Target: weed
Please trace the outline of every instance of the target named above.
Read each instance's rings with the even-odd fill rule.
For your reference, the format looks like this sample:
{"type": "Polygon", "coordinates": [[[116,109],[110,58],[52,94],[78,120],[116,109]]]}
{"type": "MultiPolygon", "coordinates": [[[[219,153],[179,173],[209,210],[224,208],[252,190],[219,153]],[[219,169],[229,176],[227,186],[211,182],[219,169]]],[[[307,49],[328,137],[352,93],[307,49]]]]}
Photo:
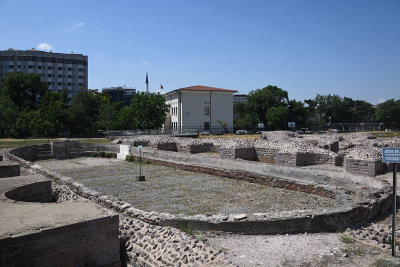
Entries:
{"type": "Polygon", "coordinates": [[[127,155],[126,154],[125,161],[132,162],[134,161],[134,157],[131,155],[127,155]]]}
{"type": "Polygon", "coordinates": [[[110,153],[105,153],[105,157],[107,158],[111,158],[112,154],[110,153]]]}
{"type": "Polygon", "coordinates": [[[151,164],[151,161],[146,159],[144,162],[146,164],[151,164]]]}
{"type": "Polygon", "coordinates": [[[185,226],[179,229],[182,231],[190,235],[193,235],[193,231],[190,225],[186,225],[188,226],[185,226]]]}
{"type": "Polygon", "coordinates": [[[346,244],[349,244],[354,243],[354,240],[349,236],[345,234],[344,233],[341,237],[341,241],[346,244]]]}
{"type": "Polygon", "coordinates": [[[104,158],[106,155],[107,154],[103,151],[102,150],[99,154],[101,158],[102,156],[104,158]]]}

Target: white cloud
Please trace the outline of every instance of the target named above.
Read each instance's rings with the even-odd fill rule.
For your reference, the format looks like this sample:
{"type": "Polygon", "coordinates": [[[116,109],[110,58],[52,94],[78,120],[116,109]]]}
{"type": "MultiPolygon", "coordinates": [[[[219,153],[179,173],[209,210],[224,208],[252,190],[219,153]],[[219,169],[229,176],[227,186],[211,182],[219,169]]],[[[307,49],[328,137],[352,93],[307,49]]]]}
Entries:
{"type": "Polygon", "coordinates": [[[142,65],[148,65],[150,63],[147,61],[142,61],[142,65]]]}
{"type": "Polygon", "coordinates": [[[79,23],[74,23],[72,26],[72,27],[66,29],[66,32],[70,32],[80,30],[78,29],[82,27],[86,24],[83,22],[77,22],[79,23]]]}
{"type": "Polygon", "coordinates": [[[380,104],[386,101],[387,100],[380,98],[382,99],[378,99],[376,102],[376,104],[380,104]]]}
{"type": "Polygon", "coordinates": [[[106,53],[102,52],[99,52],[99,55],[102,56],[106,56],[106,53]]]}
{"type": "Polygon", "coordinates": [[[47,43],[43,42],[45,43],[42,43],[38,45],[37,46],[38,49],[40,50],[44,50],[49,51],[47,50],[52,50],[53,47],[47,43]]]}

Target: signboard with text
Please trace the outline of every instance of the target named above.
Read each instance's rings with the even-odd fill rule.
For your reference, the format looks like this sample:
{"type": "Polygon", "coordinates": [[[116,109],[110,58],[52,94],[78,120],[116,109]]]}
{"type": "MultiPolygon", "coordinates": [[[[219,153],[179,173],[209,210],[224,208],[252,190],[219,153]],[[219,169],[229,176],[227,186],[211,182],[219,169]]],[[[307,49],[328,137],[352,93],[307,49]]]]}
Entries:
{"type": "Polygon", "coordinates": [[[382,162],[389,163],[400,163],[400,148],[382,148],[382,162]]]}
{"type": "Polygon", "coordinates": [[[288,128],[295,128],[296,127],[296,123],[294,122],[288,122],[288,128]]]}

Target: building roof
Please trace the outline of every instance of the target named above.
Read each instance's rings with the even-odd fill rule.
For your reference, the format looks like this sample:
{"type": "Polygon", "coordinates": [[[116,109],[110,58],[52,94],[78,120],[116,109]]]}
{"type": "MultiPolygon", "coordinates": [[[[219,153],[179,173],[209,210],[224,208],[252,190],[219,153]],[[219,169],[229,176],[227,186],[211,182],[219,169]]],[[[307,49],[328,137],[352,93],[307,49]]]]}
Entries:
{"type": "Polygon", "coordinates": [[[169,94],[176,91],[211,91],[224,92],[228,92],[235,93],[238,91],[234,90],[224,89],[220,88],[205,86],[200,85],[197,85],[193,86],[183,88],[177,89],[176,89],[165,94],[169,94]]]}

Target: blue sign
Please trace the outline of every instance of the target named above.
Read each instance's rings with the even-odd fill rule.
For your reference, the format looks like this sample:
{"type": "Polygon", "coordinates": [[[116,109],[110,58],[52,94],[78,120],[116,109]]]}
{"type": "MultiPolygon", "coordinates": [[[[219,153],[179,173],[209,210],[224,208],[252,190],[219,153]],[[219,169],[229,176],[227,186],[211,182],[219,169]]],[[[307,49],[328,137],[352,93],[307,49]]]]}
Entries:
{"type": "Polygon", "coordinates": [[[389,163],[400,163],[400,148],[382,148],[382,162],[389,163]]]}
{"type": "Polygon", "coordinates": [[[138,148],[141,149],[142,147],[142,145],[139,145],[138,148]]]}

